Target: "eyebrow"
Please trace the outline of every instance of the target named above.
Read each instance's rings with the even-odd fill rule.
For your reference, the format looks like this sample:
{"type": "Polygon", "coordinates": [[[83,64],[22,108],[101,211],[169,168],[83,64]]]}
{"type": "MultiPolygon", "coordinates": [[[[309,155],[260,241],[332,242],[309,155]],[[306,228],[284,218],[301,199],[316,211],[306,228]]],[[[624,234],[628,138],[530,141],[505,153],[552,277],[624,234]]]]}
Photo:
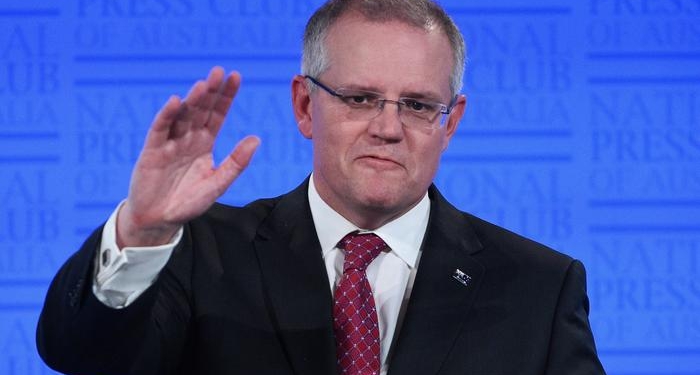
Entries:
{"type": "Polygon", "coordinates": [[[442,102],[439,95],[436,93],[428,91],[429,92],[408,92],[404,94],[401,94],[401,97],[411,98],[418,99],[426,99],[430,101],[438,102],[442,102]]]}
{"type": "MultiPolygon", "coordinates": [[[[434,92],[430,91],[423,92],[417,91],[409,91],[409,92],[400,93],[399,97],[403,98],[422,99],[428,99],[426,100],[442,103],[442,99],[440,99],[440,95],[434,92]]],[[[375,93],[384,96],[386,95],[381,90],[374,86],[367,86],[356,84],[349,83],[349,84],[340,86],[336,89],[340,88],[352,90],[365,91],[375,93]]]]}

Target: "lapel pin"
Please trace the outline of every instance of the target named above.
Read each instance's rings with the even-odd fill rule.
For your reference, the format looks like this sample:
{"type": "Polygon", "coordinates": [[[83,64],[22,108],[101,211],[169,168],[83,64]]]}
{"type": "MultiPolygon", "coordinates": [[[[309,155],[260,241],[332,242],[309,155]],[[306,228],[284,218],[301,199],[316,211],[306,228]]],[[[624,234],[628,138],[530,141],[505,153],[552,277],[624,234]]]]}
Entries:
{"type": "Polygon", "coordinates": [[[455,269],[455,270],[451,276],[465,286],[468,286],[472,278],[468,275],[463,272],[459,269],[455,269]]]}

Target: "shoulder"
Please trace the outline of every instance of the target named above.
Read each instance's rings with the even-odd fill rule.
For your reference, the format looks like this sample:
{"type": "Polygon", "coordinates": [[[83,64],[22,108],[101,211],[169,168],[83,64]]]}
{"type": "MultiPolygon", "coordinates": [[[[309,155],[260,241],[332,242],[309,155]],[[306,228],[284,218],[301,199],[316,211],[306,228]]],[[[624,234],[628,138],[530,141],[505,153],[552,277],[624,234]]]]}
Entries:
{"type": "Polygon", "coordinates": [[[563,278],[571,265],[575,260],[570,256],[531,239],[525,237],[500,226],[489,222],[471,214],[460,210],[451,205],[434,187],[431,191],[431,200],[434,206],[431,213],[431,219],[435,225],[441,226],[441,233],[459,236],[473,248],[472,255],[488,268],[496,268],[502,271],[516,271],[527,274],[531,272],[558,278],[563,278]]]}
{"type": "Polygon", "coordinates": [[[552,266],[567,267],[573,261],[572,257],[568,255],[543,244],[518,234],[468,213],[462,212],[466,221],[467,221],[483,244],[484,248],[504,256],[523,262],[535,264],[551,264],[552,266]]]}
{"type": "Polygon", "coordinates": [[[472,254],[473,259],[482,265],[484,272],[481,286],[488,294],[500,296],[513,303],[529,305],[538,304],[545,311],[552,312],[557,310],[557,305],[563,299],[568,300],[573,299],[578,303],[585,294],[586,285],[585,269],[582,263],[568,255],[468,213],[459,211],[467,232],[472,232],[482,248],[472,254]]]}

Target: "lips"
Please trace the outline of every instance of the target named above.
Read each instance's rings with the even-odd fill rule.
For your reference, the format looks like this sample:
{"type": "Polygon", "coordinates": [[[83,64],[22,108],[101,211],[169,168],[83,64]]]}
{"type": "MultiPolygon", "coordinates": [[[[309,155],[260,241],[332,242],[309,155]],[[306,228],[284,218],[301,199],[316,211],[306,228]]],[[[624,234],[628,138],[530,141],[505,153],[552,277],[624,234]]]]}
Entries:
{"type": "Polygon", "coordinates": [[[401,163],[389,157],[382,156],[376,155],[363,155],[365,156],[358,157],[357,160],[371,165],[376,167],[385,168],[389,168],[404,167],[401,163]]]}

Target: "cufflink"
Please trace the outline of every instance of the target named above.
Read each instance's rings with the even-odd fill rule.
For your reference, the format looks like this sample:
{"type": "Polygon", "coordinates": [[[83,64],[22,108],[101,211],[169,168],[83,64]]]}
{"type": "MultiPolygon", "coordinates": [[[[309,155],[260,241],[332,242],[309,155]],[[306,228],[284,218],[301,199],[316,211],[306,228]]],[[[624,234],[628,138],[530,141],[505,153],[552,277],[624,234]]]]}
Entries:
{"type": "Polygon", "coordinates": [[[104,268],[105,267],[110,264],[111,258],[111,249],[107,248],[102,254],[101,259],[101,264],[104,268]]]}
{"type": "Polygon", "coordinates": [[[455,269],[455,270],[452,275],[453,278],[465,286],[468,286],[472,278],[459,269],[455,269]]]}

